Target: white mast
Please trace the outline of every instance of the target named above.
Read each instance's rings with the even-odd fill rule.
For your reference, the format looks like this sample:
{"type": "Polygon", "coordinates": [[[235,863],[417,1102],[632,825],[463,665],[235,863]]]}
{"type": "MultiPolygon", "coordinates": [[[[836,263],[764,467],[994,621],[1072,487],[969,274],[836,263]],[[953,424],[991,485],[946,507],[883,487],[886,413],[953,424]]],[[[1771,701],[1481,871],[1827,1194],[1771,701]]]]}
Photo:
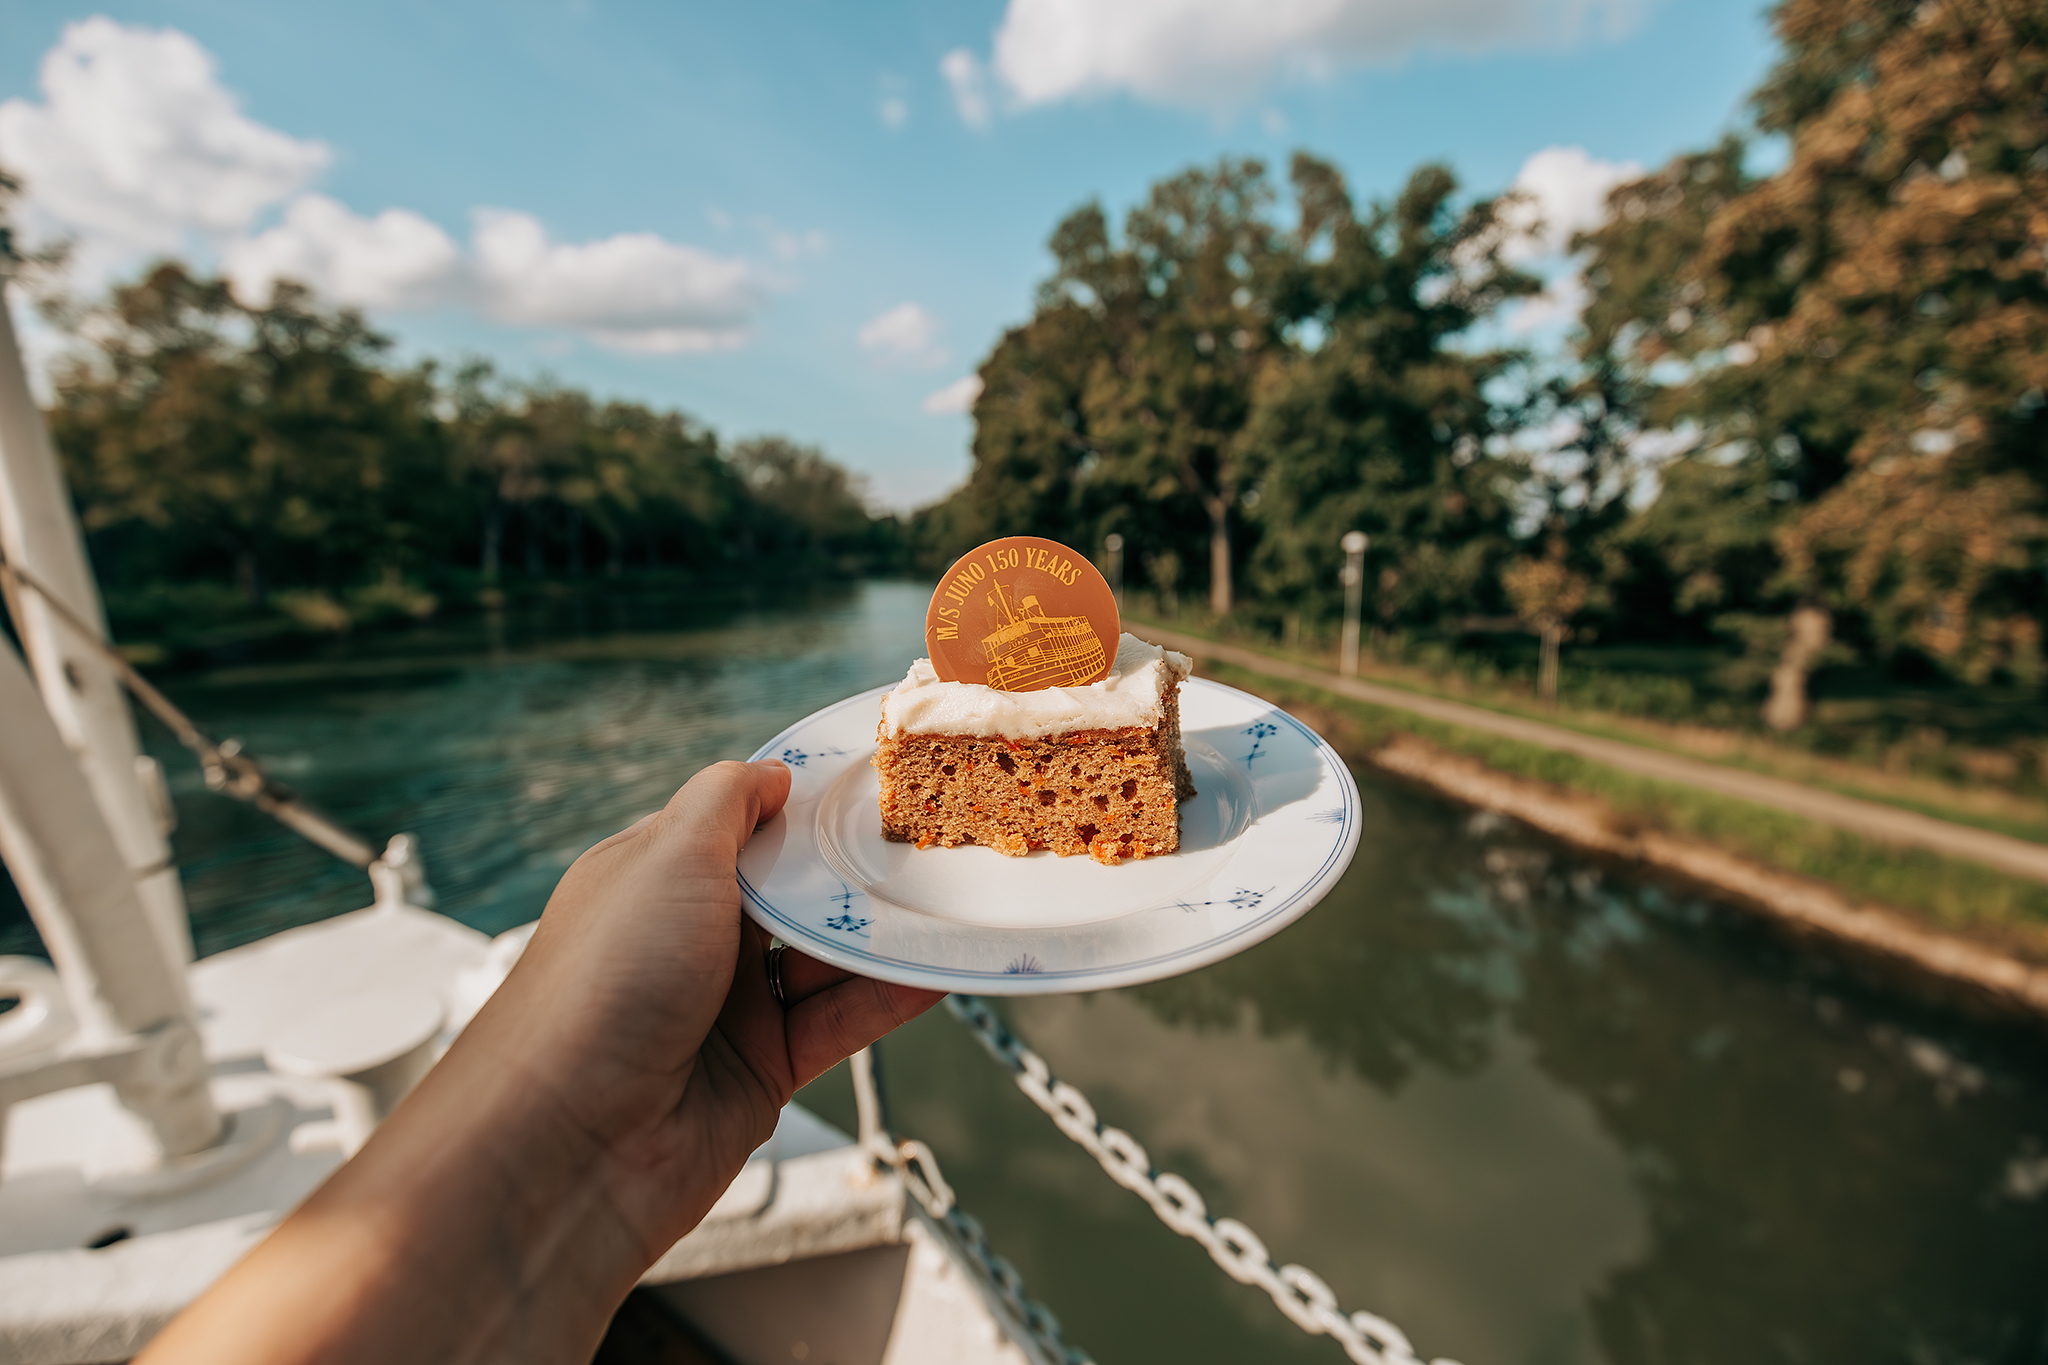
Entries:
{"type": "MultiPolygon", "coordinates": [[[[151,927],[167,954],[181,964],[192,959],[192,945],[182,892],[167,840],[168,804],[155,761],[141,755],[133,715],[113,670],[98,652],[32,591],[7,602],[49,713],[86,778],[125,865],[136,875],[136,890],[151,927]]],[[[6,298],[12,265],[0,254],[0,550],[106,638],[105,617],[54,452],[28,385],[6,298]]]]}
{"type": "Polygon", "coordinates": [[[129,874],[83,776],[36,698],[35,684],[10,645],[0,644],[0,830],[0,851],[48,948],[79,1027],[76,1034],[18,1055],[0,1055],[0,1134],[4,1134],[7,1106],[45,1093],[99,1081],[112,1082],[122,1103],[149,1123],[163,1155],[179,1158],[203,1150],[219,1139],[222,1125],[207,1088],[208,1068],[192,1012],[183,964],[167,955],[150,928],[129,874]]]}
{"type": "MultiPolygon", "coordinates": [[[[148,1122],[165,1157],[189,1156],[216,1143],[222,1134],[185,975],[192,948],[163,826],[146,790],[132,715],[108,661],[33,589],[23,588],[7,602],[36,676],[0,641],[0,851],[53,959],[79,1027],[75,1035],[0,1058],[0,1126],[10,1105],[43,1093],[98,1081],[111,1082],[122,1103],[148,1122]]],[[[105,638],[104,615],[50,442],[28,388],[5,297],[12,263],[0,255],[0,551],[105,638]]]]}

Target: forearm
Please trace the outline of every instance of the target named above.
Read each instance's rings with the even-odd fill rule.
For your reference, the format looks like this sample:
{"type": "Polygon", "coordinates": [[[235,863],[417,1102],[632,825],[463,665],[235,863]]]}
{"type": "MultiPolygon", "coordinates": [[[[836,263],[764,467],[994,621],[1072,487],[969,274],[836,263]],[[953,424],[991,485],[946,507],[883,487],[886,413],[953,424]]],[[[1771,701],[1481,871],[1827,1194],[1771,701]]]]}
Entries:
{"type": "Polygon", "coordinates": [[[652,1260],[696,1224],[773,1125],[797,1086],[935,1002],[938,994],[873,983],[790,954],[785,1013],[766,977],[767,934],[743,922],[733,868],[739,847],[786,798],[790,776],[780,765],[718,764],[695,777],[663,811],[588,851],[565,875],[521,961],[442,1061],[369,1143],[258,1248],[164,1332],[143,1356],[147,1365],[310,1365],[314,1362],[573,1362],[589,1360],[613,1309],[652,1260]]]}
{"type": "Polygon", "coordinates": [[[364,1149],[149,1348],[147,1364],[341,1361],[430,1362],[588,1359],[612,1310],[645,1265],[646,1252],[618,1211],[619,1190],[600,1145],[553,1110],[545,1091],[477,1038],[471,1048],[458,1047],[364,1149]]]}

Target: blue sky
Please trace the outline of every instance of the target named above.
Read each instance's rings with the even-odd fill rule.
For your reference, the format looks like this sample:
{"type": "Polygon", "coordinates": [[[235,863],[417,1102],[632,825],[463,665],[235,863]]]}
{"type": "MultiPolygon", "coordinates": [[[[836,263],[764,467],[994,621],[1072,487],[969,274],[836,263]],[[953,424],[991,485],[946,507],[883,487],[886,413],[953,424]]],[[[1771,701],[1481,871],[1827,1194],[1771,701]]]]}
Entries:
{"type": "Polygon", "coordinates": [[[15,0],[0,9],[0,162],[29,174],[28,227],[77,240],[81,285],[167,249],[236,267],[252,289],[280,271],[305,275],[365,307],[413,355],[487,354],[506,370],[690,411],[731,437],[779,431],[816,444],[870,477],[878,504],[906,508],[942,496],[967,470],[969,419],[929,399],[971,372],[1004,328],[1026,317],[1052,225],[1090,197],[1120,214],[1158,177],[1229,152],[1283,161],[1298,146],[1337,161],[1362,197],[1389,194],[1423,160],[1448,160],[1475,194],[1506,189],[1545,149],[1558,149],[1522,182],[1577,213],[1629,162],[1648,167],[1733,127],[1773,52],[1763,11],[1746,0],[998,0],[988,3],[674,5],[603,0],[324,5],[183,0],[90,7],[15,0]],[[69,53],[101,73],[67,93],[44,85],[43,64],[73,24],[99,15],[112,22],[71,31],[69,53]]]}

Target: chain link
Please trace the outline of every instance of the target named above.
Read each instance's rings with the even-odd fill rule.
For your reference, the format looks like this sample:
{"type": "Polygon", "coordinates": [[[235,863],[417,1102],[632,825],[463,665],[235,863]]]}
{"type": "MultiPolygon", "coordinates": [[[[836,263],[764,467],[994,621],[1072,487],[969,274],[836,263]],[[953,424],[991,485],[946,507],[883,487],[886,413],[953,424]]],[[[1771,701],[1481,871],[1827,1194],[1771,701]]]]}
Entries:
{"type": "Polygon", "coordinates": [[[859,1146],[876,1161],[894,1170],[942,1237],[951,1241],[1010,1318],[1012,1327],[1027,1337],[1026,1348],[1036,1365],[1096,1365],[1091,1356],[1064,1341],[1057,1317],[1044,1305],[1027,1297],[1021,1274],[993,1248],[980,1222],[960,1209],[931,1149],[920,1140],[895,1138],[887,1129],[873,1048],[861,1050],[850,1058],[859,1114],[859,1146]]]}
{"type": "MultiPolygon", "coordinates": [[[[1333,1337],[1357,1365],[1423,1365],[1406,1336],[1396,1325],[1364,1310],[1344,1314],[1328,1284],[1304,1266],[1274,1264],[1262,1239],[1236,1219],[1211,1217],[1199,1192],[1177,1174],[1156,1171],[1143,1147],[1127,1132],[1103,1125],[1083,1092],[1053,1076],[1046,1061],[1017,1038],[981,998],[956,994],[946,997],[948,1010],[972,1031],[995,1060],[1013,1073],[1017,1086],[1051,1117],[1061,1131],[1096,1158],[1113,1180],[1142,1197],[1170,1229],[1203,1245],[1219,1266],[1235,1280],[1264,1289],[1283,1314],[1305,1332],[1333,1337]]],[[[1457,1365],[1440,1357],[1429,1365],[1457,1365]]]]}

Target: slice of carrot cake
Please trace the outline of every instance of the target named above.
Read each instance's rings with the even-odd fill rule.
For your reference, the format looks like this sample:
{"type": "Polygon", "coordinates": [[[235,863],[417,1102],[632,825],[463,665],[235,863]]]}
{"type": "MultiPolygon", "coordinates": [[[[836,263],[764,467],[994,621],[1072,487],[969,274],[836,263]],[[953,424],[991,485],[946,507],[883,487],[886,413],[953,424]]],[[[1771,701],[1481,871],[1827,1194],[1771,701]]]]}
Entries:
{"type": "Polygon", "coordinates": [[[1179,843],[1178,801],[1195,793],[1181,747],[1178,688],[1191,671],[1191,659],[1125,633],[1108,676],[1090,685],[1014,692],[938,678],[929,660],[918,659],[900,685],[883,700],[874,766],[880,775],[880,809],[885,837],[923,847],[978,843],[1016,857],[1044,848],[1061,855],[1087,853],[1105,864],[1175,852],[1179,843]]]}

